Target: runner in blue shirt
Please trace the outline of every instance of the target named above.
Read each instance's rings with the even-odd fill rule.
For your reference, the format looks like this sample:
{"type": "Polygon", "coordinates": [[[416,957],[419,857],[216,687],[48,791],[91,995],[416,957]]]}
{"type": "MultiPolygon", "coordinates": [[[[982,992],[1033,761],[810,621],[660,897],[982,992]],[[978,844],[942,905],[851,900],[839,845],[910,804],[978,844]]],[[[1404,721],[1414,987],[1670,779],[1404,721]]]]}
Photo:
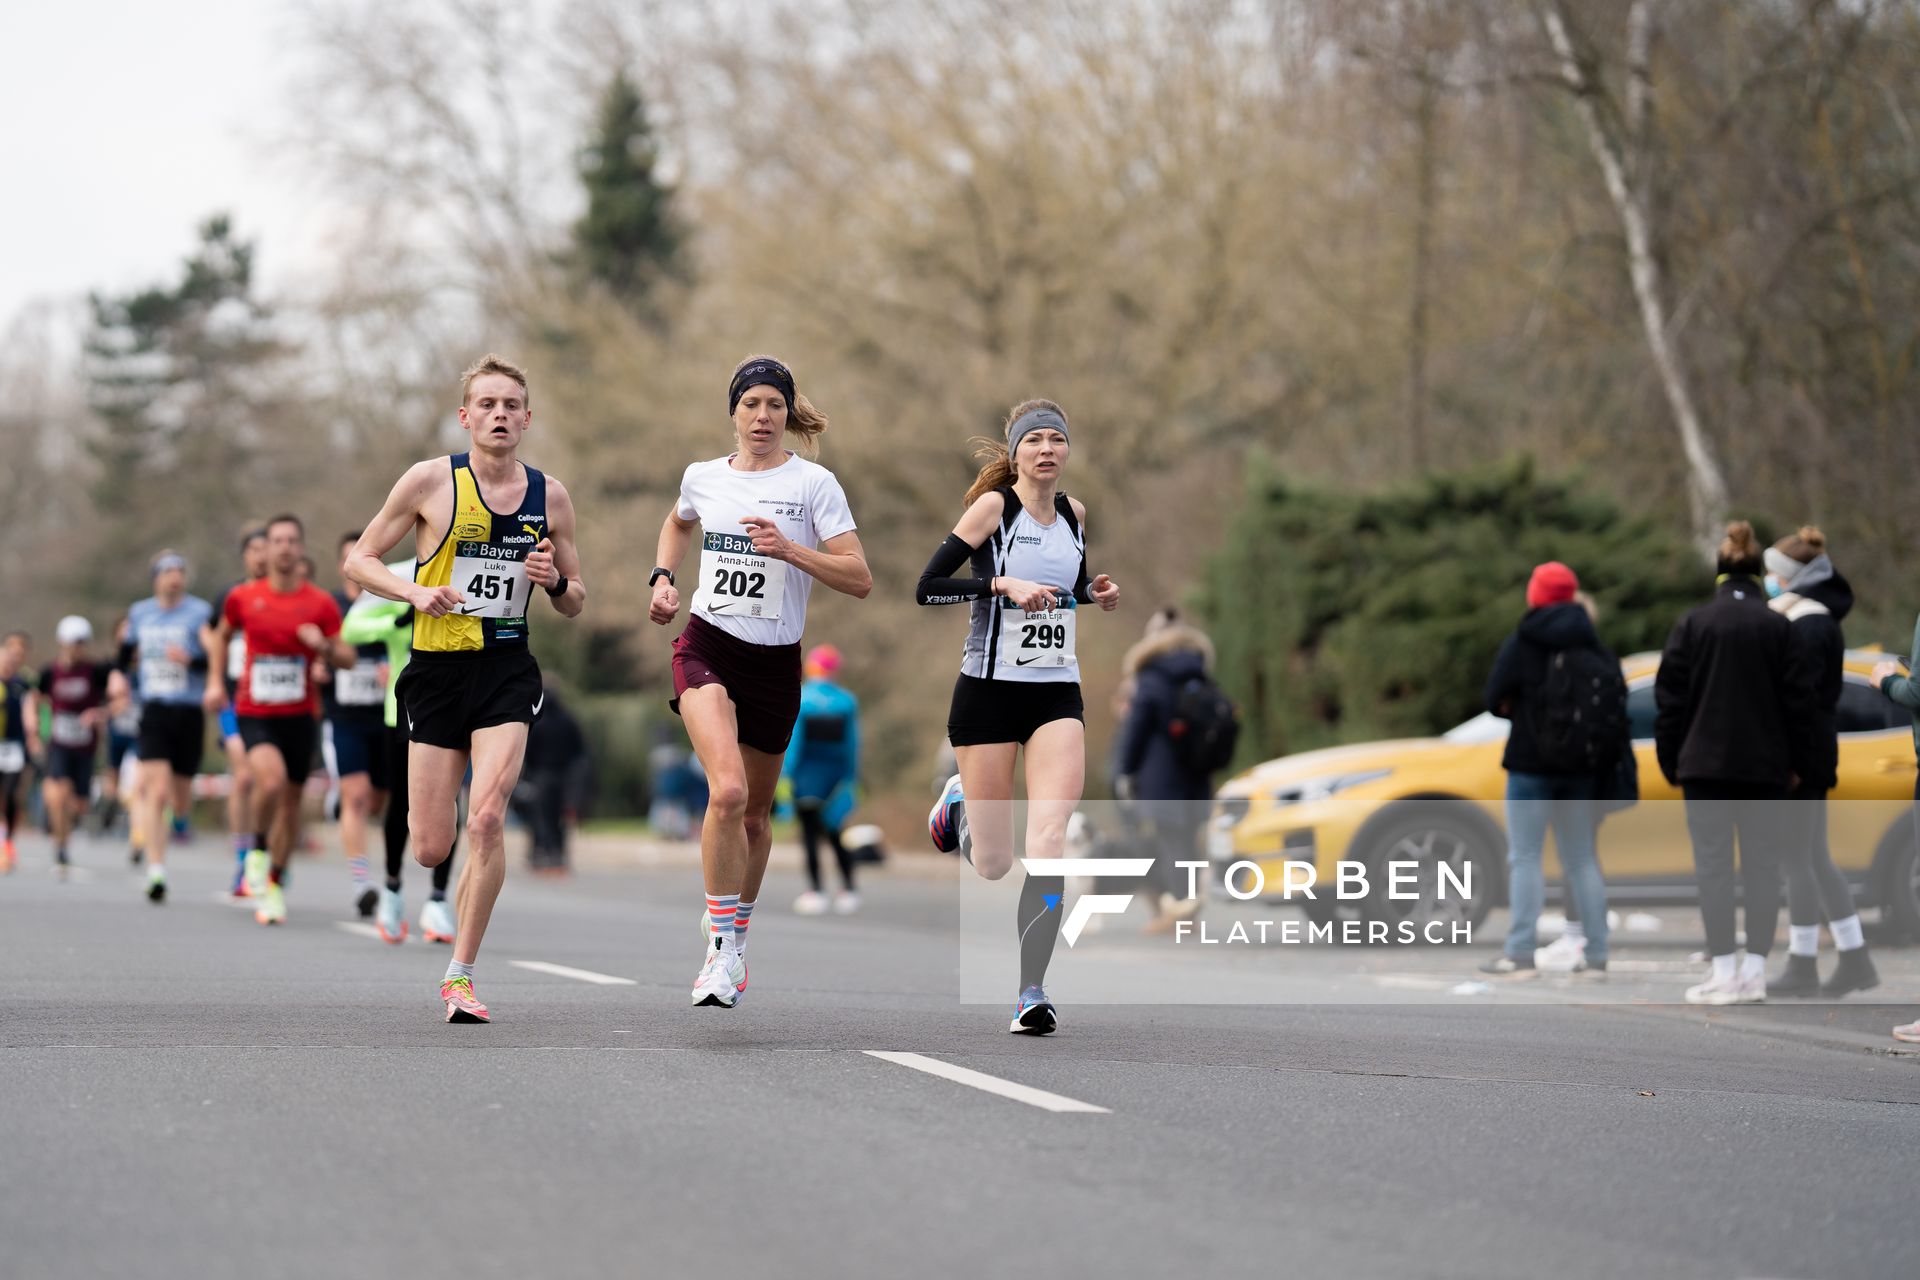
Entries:
{"type": "Polygon", "coordinates": [[[187,594],[188,568],[183,556],[164,550],[152,560],[154,596],[132,605],[120,664],[131,672],[139,707],[138,778],[132,827],[143,843],[149,873],[148,898],[159,904],[166,896],[165,855],[168,828],[161,818],[170,805],[176,827],[183,824],[191,808],[191,781],[198,770],[205,738],[205,716],[202,708],[208,657],[201,635],[214,616],[210,602],[187,594]]]}

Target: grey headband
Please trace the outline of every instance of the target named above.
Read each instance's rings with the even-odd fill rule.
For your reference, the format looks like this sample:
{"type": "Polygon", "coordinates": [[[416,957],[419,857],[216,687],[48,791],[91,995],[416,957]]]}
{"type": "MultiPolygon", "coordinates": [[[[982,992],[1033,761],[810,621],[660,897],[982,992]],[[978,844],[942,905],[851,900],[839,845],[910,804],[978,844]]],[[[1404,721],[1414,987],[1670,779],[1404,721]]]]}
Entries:
{"type": "Polygon", "coordinates": [[[1027,411],[1016,418],[1008,432],[1007,448],[1010,454],[1017,450],[1021,438],[1029,432],[1040,429],[1054,429],[1070,441],[1067,423],[1063,416],[1052,408],[1036,407],[1027,411]]]}

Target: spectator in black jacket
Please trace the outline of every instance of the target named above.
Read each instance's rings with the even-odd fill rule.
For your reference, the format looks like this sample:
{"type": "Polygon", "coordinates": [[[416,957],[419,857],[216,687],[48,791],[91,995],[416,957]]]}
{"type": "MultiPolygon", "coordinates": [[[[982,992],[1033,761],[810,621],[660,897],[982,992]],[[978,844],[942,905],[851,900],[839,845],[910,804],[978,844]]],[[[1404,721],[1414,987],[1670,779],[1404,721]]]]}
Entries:
{"type": "Polygon", "coordinates": [[[1176,919],[1192,917],[1201,903],[1185,894],[1185,874],[1174,866],[1175,861],[1194,859],[1198,832],[1206,817],[1212,792],[1210,775],[1192,770],[1176,750],[1170,730],[1184,685],[1210,675],[1215,654],[1210,638],[1194,627],[1163,619],[1164,612],[1123,658],[1122,681],[1132,692],[1119,738],[1116,765],[1120,793],[1132,803],[1156,849],[1155,871],[1160,891],[1157,921],[1149,928],[1170,929],[1176,919]]]}
{"type": "Polygon", "coordinates": [[[1656,679],[1656,748],[1661,771],[1684,795],[1712,971],[1707,980],[1685,991],[1688,1003],[1718,1005],[1764,1001],[1766,991],[1765,962],[1778,923],[1782,834],[1792,821],[1779,803],[1816,770],[1813,754],[1814,691],[1785,617],[1770,610],[1761,581],[1763,555],[1749,522],[1732,523],[1718,551],[1719,576],[1714,599],[1683,616],[1671,631],[1656,679]],[[1744,961],[1736,954],[1735,839],[1746,915],[1747,951],[1744,961]]]}
{"type": "Polygon", "coordinates": [[[1555,655],[1577,650],[1592,654],[1617,676],[1619,662],[1600,640],[1588,610],[1575,600],[1579,584],[1573,570],[1556,561],[1535,568],[1527,587],[1528,611],[1500,649],[1486,688],[1486,709],[1512,722],[1501,764],[1508,773],[1506,802],[1510,919],[1503,954],[1480,967],[1491,975],[1520,977],[1536,975],[1536,932],[1545,892],[1542,863],[1546,834],[1551,825],[1557,853],[1586,931],[1585,957],[1574,967],[1597,975],[1607,968],[1608,929],[1605,890],[1595,855],[1595,803],[1600,781],[1595,769],[1553,757],[1537,737],[1555,655]]]}
{"type": "Polygon", "coordinates": [[[1854,594],[1827,554],[1824,533],[1808,525],[1764,552],[1771,608],[1788,619],[1798,658],[1815,683],[1810,768],[1791,798],[1799,802],[1790,815],[1797,820],[1783,848],[1790,924],[1788,965],[1781,977],[1768,984],[1768,996],[1842,996],[1878,985],[1848,881],[1835,866],[1828,845],[1826,795],[1838,782],[1837,706],[1844,684],[1845,639],[1840,625],[1854,603],[1854,594]],[[1840,956],[1836,971],[1823,987],[1817,969],[1819,926],[1824,912],[1840,956]]]}

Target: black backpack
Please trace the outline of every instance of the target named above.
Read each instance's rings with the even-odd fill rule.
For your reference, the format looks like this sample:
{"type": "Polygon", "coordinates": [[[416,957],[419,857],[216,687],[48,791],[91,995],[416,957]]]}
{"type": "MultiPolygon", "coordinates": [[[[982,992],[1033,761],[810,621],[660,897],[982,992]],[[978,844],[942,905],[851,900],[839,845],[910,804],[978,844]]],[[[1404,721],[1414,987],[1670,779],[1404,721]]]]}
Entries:
{"type": "Polygon", "coordinates": [[[1538,758],[1555,774],[1611,775],[1629,738],[1626,685],[1617,661],[1601,650],[1583,647],[1556,650],[1549,653],[1546,679],[1533,698],[1530,716],[1538,758]]]}
{"type": "Polygon", "coordinates": [[[1183,770],[1193,775],[1209,775],[1227,767],[1233,758],[1240,730],[1240,710],[1213,680],[1203,675],[1188,679],[1178,691],[1167,729],[1176,758],[1183,770]]]}

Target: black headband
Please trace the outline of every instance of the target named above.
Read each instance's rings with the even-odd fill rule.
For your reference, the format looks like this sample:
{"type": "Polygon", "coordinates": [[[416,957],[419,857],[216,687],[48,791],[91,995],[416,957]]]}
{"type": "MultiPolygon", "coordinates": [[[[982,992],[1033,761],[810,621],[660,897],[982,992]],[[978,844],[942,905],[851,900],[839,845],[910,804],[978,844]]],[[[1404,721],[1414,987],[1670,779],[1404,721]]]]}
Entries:
{"type": "Polygon", "coordinates": [[[746,390],[755,385],[768,385],[778,389],[791,409],[796,399],[794,379],[788,368],[777,360],[762,358],[749,361],[734,374],[729,389],[729,416],[733,414],[746,390]]]}

